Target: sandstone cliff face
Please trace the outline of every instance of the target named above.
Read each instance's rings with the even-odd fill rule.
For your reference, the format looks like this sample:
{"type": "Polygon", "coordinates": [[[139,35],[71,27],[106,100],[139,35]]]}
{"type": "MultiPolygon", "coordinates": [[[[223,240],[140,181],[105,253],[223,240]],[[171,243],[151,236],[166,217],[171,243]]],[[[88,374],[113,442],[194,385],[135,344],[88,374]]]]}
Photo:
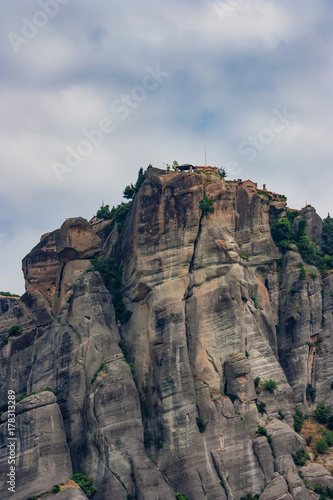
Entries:
{"type": "MultiPolygon", "coordinates": [[[[308,409],[306,389],[309,382],[317,391],[317,399],[333,404],[332,379],[332,276],[327,276],[322,283],[318,270],[308,267],[306,280],[298,280],[300,255],[288,251],[281,264],[279,253],[271,238],[269,222],[273,215],[284,211],[285,203],[273,203],[253,190],[227,183],[214,175],[167,172],[150,168],[131,208],[123,231],[119,237],[115,226],[105,242],[100,225],[92,225],[80,218],[67,220],[59,230],[47,234],[22,262],[28,292],[1,315],[0,342],[12,325],[21,325],[22,333],[0,348],[0,400],[4,411],[7,391],[12,388],[18,394],[38,393],[19,404],[18,408],[33,398],[53,397],[49,411],[56,412],[59,442],[67,441],[61,475],[66,482],[74,470],[81,470],[94,479],[97,490],[94,499],[173,499],[176,492],[184,492],[189,499],[238,500],[249,493],[261,494],[260,499],[303,499],[312,498],[299,477],[291,455],[304,446],[303,439],[293,431],[293,415],[297,405],[308,409]],[[112,255],[122,270],[122,293],[125,306],[132,313],[128,322],[122,325],[116,320],[111,296],[89,260],[94,257],[108,258],[112,255]],[[213,198],[214,212],[202,217],[199,204],[205,193],[213,198]],[[271,392],[253,383],[256,377],[276,380],[277,390],[271,392]],[[257,435],[258,425],[264,426],[271,441],[257,435]],[[128,364],[119,345],[126,346],[128,364]],[[198,420],[207,427],[203,433],[199,431],[198,420]],[[50,386],[56,394],[42,392],[50,386]]],[[[42,493],[61,479],[50,473],[50,486],[36,468],[31,476],[25,465],[26,448],[18,450],[18,500],[27,498],[19,488],[29,486],[29,494],[42,493]]],[[[6,469],[5,448],[1,448],[0,473],[3,479],[6,469]]],[[[22,443],[30,436],[28,424],[22,431],[22,443]]],[[[34,445],[38,456],[41,438],[36,437],[34,445]]],[[[6,417],[4,413],[1,434],[5,437],[6,417]]]]}
{"type": "MultiPolygon", "coordinates": [[[[51,491],[53,485],[67,480],[72,471],[72,466],[64,428],[63,419],[55,395],[50,392],[42,392],[37,395],[31,396],[18,404],[16,409],[17,421],[17,451],[18,455],[16,480],[17,484],[15,496],[7,488],[7,478],[5,474],[1,474],[0,484],[1,498],[5,499],[14,498],[27,498],[37,492],[51,491]]],[[[5,413],[2,417],[2,423],[0,427],[0,470],[6,470],[8,456],[7,443],[8,433],[5,413]]]]}

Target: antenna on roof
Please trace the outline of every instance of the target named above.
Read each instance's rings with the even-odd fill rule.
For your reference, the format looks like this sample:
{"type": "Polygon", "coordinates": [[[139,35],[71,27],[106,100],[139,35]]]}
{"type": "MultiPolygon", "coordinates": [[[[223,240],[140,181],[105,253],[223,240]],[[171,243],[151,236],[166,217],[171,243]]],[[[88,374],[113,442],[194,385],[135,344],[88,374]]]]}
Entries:
{"type": "Polygon", "coordinates": [[[205,166],[207,166],[206,161],[206,144],[205,147],[205,166]]]}

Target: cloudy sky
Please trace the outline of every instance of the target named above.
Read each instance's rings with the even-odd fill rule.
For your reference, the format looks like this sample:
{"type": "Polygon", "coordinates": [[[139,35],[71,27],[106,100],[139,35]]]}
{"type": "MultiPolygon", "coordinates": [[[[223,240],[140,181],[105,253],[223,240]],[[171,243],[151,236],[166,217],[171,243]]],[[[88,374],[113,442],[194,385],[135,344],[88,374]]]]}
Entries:
{"type": "Polygon", "coordinates": [[[290,208],[301,208],[307,202],[315,207],[322,217],[333,211],[331,195],[333,182],[331,129],[332,125],[332,36],[333,6],[331,0],[187,0],[163,2],[159,0],[14,0],[0,0],[2,25],[1,182],[2,187],[0,241],[1,249],[0,290],[22,293],[24,289],[21,260],[39,240],[41,234],[58,228],[67,217],[82,216],[90,220],[102,203],[119,204],[124,186],[136,179],[138,169],[150,163],[160,168],[176,159],[179,163],[204,164],[206,147],[208,164],[226,167],[230,178],[249,178],[287,196],[290,208]]]}

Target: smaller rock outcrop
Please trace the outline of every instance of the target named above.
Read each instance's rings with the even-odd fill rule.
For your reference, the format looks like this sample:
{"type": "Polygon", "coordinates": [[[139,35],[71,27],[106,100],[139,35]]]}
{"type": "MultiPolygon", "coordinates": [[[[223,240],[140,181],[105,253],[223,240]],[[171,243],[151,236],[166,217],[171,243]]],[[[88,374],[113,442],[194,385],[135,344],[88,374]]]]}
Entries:
{"type": "Polygon", "coordinates": [[[304,447],[305,444],[303,440],[300,435],[295,432],[289,425],[281,421],[275,420],[268,424],[266,428],[268,436],[270,436],[272,441],[272,446],[274,450],[275,454],[277,458],[287,454],[291,454],[292,455],[304,447]]]}
{"type": "Polygon", "coordinates": [[[329,487],[329,488],[333,489],[333,477],[329,473],[325,467],[319,464],[313,463],[301,468],[301,472],[304,478],[312,489],[316,484],[320,484],[325,487],[329,487]]]}
{"type": "Polygon", "coordinates": [[[299,215],[295,218],[294,223],[294,229],[297,234],[300,221],[306,221],[305,229],[305,234],[312,242],[317,244],[319,249],[321,248],[322,240],[323,221],[322,221],[321,217],[317,214],[315,209],[309,205],[302,209],[299,215]]]}
{"type": "Polygon", "coordinates": [[[288,485],[284,478],[279,474],[275,473],[272,481],[262,494],[260,495],[259,500],[293,500],[293,498],[288,492],[288,485]]]}

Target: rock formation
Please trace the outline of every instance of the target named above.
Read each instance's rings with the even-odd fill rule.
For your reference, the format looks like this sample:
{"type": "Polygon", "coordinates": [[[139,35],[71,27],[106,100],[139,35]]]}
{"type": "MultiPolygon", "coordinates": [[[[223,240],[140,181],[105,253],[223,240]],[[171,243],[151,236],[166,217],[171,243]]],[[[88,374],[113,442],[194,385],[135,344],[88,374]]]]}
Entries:
{"type": "MultiPolygon", "coordinates": [[[[316,389],[316,400],[333,405],[332,281],[330,273],[322,280],[318,269],[307,266],[307,280],[299,280],[300,254],[289,250],[282,258],[270,235],[270,220],[285,211],[286,202],[271,200],[237,183],[228,183],[213,174],[168,172],[151,168],[133,201],[121,234],[113,223],[89,223],[82,218],[68,219],[59,230],[44,235],[39,244],[22,260],[27,292],[18,301],[1,304],[0,353],[0,410],[7,411],[7,390],[14,390],[17,396],[35,393],[16,405],[18,442],[16,467],[17,491],[11,497],[6,489],[7,451],[6,447],[7,413],[2,414],[0,430],[0,497],[21,500],[52,490],[52,485],[70,481],[73,471],[82,471],[93,480],[97,490],[92,499],[172,500],[179,491],[192,500],[238,500],[248,494],[259,494],[261,500],[285,499],[304,500],[318,497],[308,490],[298,474],[292,456],[306,445],[301,436],[293,430],[293,415],[297,407],[310,413],[306,392],[309,384],[316,389]],[[121,280],[121,297],[128,314],[126,323],[115,316],[117,290],[108,290],[91,262],[91,258],[112,259],[117,280],[121,280]],[[205,194],[213,200],[214,212],[203,216],[199,205],[205,194]],[[22,329],[3,342],[13,325],[22,329]],[[265,389],[264,381],[275,380],[277,388],[265,389]],[[258,426],[265,429],[265,435],[258,434],[258,426]]],[[[311,207],[294,220],[311,220],[310,237],[318,240],[318,217],[311,207]]],[[[330,485],[327,469],[311,463],[303,471],[310,482],[319,475],[330,485]]],[[[70,484],[54,498],[87,498],[75,485],[70,484]]]]}

